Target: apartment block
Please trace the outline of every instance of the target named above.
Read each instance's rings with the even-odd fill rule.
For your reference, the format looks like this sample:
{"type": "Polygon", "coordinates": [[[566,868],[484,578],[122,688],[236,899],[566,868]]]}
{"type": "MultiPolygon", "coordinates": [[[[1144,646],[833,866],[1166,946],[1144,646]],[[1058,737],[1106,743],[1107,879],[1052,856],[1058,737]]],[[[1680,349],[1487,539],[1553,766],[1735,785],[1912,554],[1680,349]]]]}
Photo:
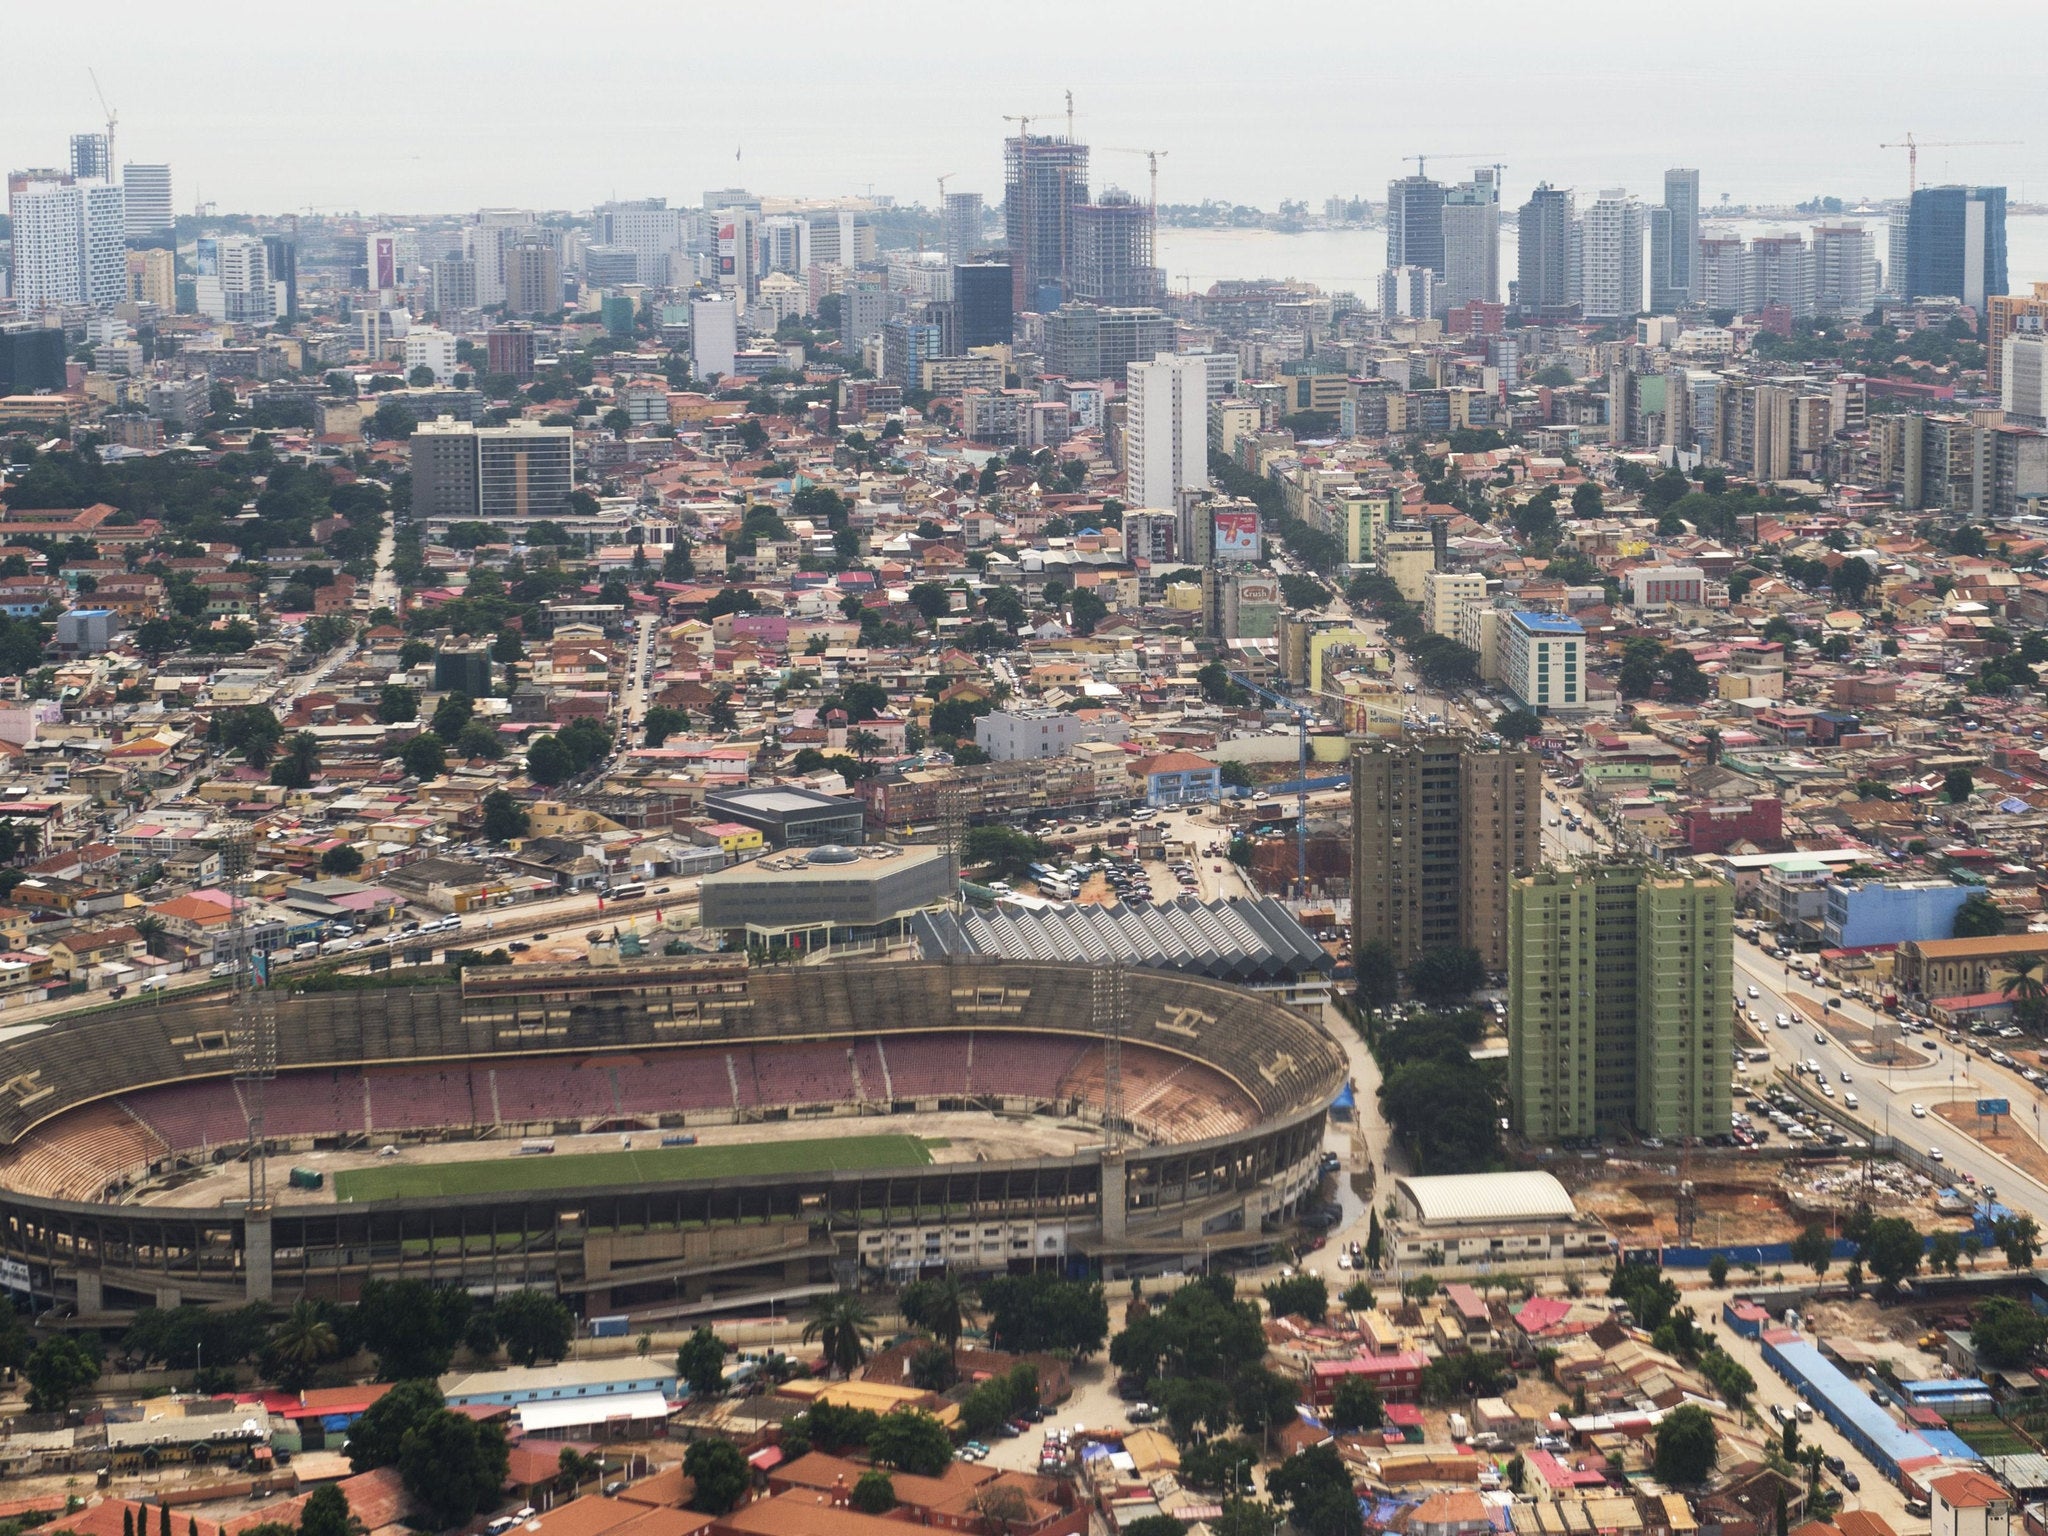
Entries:
{"type": "Polygon", "coordinates": [[[1486,577],[1480,572],[1456,572],[1431,570],[1423,575],[1423,620],[1430,632],[1453,639],[1457,637],[1460,606],[1466,603],[1483,603],[1486,595],[1486,577]]]}
{"type": "Polygon", "coordinates": [[[1519,1133],[1537,1142],[1610,1134],[1625,1128],[1668,1139],[1726,1134],[1733,1108],[1728,1061],[1733,1048],[1732,888],[1724,881],[1620,865],[1578,870],[1547,869],[1511,882],[1509,897],[1509,1097],[1512,1122],[1519,1133]]]}
{"type": "Polygon", "coordinates": [[[1542,794],[1540,756],[1527,748],[1481,749],[1463,735],[1438,734],[1393,743],[1360,739],[1352,759],[1354,839],[1353,883],[1354,945],[1384,940],[1403,967],[1430,949],[1463,945],[1476,950],[1490,971],[1504,969],[1508,961],[1508,891],[1513,878],[1538,864],[1542,794]]]}

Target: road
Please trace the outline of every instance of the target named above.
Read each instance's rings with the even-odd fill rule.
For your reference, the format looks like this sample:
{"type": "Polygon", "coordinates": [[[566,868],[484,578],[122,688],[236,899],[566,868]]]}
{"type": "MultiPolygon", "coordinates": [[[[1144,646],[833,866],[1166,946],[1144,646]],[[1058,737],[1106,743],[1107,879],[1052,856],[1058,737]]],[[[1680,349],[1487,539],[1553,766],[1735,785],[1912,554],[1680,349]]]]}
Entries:
{"type": "Polygon", "coordinates": [[[1837,1000],[1855,1023],[1873,1027],[1881,1016],[1860,1004],[1841,1000],[1838,993],[1803,982],[1753,944],[1738,939],[1735,948],[1734,984],[1748,1005],[1747,989],[1757,988],[1756,1008],[1772,1057],[1771,1065],[1790,1073],[1795,1061],[1817,1060],[1840,1105],[1851,1087],[1860,1101],[1854,1116],[1874,1134],[1890,1136],[1928,1156],[1939,1150],[1944,1167],[1996,1188],[2001,1202],[2029,1212],[2048,1226],[2048,1187],[1932,1112],[1936,1104],[1986,1097],[2008,1098],[2022,1118],[2015,1128],[2025,1135],[2039,1124],[2040,1099],[2025,1081],[1935,1034],[1908,1035],[1906,1048],[1922,1063],[1917,1066],[1873,1066],[1859,1059],[1827,1024],[1816,1026],[1795,1002],[1802,998],[1818,1008],[1837,1000]],[[1791,1028],[1775,1027],[1779,1012],[1789,1016],[1791,1028]],[[1928,1110],[1923,1118],[1912,1113],[1916,1103],[1928,1110]],[[1926,1050],[1919,1043],[1932,1040],[1936,1049],[1926,1050]]]}

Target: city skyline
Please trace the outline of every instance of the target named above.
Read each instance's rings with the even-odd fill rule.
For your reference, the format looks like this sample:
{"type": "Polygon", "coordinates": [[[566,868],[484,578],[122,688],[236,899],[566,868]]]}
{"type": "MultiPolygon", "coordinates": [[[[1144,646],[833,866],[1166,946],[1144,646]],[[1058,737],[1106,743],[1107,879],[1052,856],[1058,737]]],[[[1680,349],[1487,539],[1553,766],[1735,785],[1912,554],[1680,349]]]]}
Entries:
{"type": "MultiPolygon", "coordinates": [[[[1802,74],[1803,120],[1828,124],[1825,135],[1790,146],[1768,66],[1752,65],[1745,4],[1687,23],[1596,3],[1574,35],[1502,6],[1481,6],[1455,40],[1440,38],[1425,18],[1386,17],[1369,52],[1333,5],[1297,6],[1295,26],[1220,40],[1164,38],[1146,15],[1066,7],[1091,43],[1053,68],[1015,57],[1001,40],[960,34],[949,11],[919,2],[895,9],[887,31],[862,16],[807,4],[792,8],[801,46],[747,68],[760,45],[735,17],[649,18],[629,51],[562,51],[539,8],[444,6],[423,14],[376,2],[363,7],[370,36],[387,20],[396,47],[313,55],[269,25],[231,26],[265,14],[239,1],[210,8],[222,28],[188,37],[140,6],[114,3],[89,55],[48,15],[10,19],[17,47],[52,64],[16,79],[0,106],[0,135],[13,165],[66,164],[70,138],[104,123],[86,71],[92,65],[120,117],[116,157],[177,166],[180,213],[202,198],[224,212],[437,213],[501,204],[581,210],[614,196],[692,201],[704,185],[753,184],[793,198],[875,193],[935,206],[938,178],[998,202],[1005,114],[1032,114],[1036,131],[1065,131],[1064,91],[1074,92],[1077,136],[1094,144],[1164,148],[1162,202],[1221,200],[1272,208],[1281,201],[1374,195],[1445,138],[1488,153],[1429,156],[1433,176],[1458,181],[1477,164],[1503,160],[1511,202],[1541,179],[1588,194],[1616,185],[1653,204],[1669,165],[1700,165],[1705,212],[1727,191],[1739,204],[1778,205],[1820,194],[1856,199],[1905,196],[1905,152],[1881,147],[1912,131],[1925,142],[1920,181],[2007,185],[2015,202],[2048,183],[2048,143],[1946,150],[1933,142],[2024,139],[2025,46],[1984,50],[1973,39],[2044,31],[2034,8],[1996,4],[1951,42],[1902,5],[1866,6],[1853,40],[1830,18],[1769,13],[1784,59],[1838,61],[1802,74]],[[1216,110],[1218,90],[1245,102],[1342,88],[1368,78],[1344,134],[1293,137],[1259,131],[1260,116],[1216,110]],[[223,30],[237,37],[237,67],[280,81],[318,65],[318,92],[194,90],[191,73],[223,30]],[[913,121],[896,93],[860,89],[865,65],[886,66],[905,36],[936,39],[913,121]],[[1571,78],[1592,87],[1566,114],[1530,111],[1533,91],[1571,78]],[[1460,122],[1429,128],[1445,90],[1456,89],[1460,122]],[[563,100],[587,100],[588,114],[550,109],[563,100]],[[1477,29],[1492,45],[1475,53],[1464,40],[1477,29]],[[1611,11],[1627,28],[1593,24],[1611,11]]],[[[1095,182],[1142,193],[1147,173],[1142,157],[1104,149],[1095,182]]]]}

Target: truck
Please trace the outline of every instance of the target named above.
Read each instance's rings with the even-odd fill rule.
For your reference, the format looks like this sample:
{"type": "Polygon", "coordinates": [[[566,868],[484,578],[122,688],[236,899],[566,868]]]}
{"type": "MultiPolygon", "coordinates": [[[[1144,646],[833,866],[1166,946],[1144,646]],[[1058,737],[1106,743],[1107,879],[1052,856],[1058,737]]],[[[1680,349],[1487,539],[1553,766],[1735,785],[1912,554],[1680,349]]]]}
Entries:
{"type": "Polygon", "coordinates": [[[296,1189],[307,1190],[318,1190],[324,1186],[324,1174],[319,1170],[300,1166],[291,1168],[289,1174],[289,1186],[296,1189]]]}

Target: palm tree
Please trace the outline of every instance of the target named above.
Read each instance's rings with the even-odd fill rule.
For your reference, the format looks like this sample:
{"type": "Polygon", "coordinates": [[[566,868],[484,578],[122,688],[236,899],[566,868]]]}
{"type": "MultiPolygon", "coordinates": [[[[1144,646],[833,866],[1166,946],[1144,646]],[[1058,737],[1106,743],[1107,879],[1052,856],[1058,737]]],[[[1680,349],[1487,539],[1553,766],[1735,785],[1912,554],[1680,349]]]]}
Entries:
{"type": "Polygon", "coordinates": [[[313,1377],[319,1365],[339,1353],[339,1339],[323,1308],[314,1300],[300,1299],[273,1330],[267,1350],[271,1369],[282,1384],[291,1389],[302,1389],[313,1377]]]}
{"type": "Polygon", "coordinates": [[[310,784],[320,768],[318,739],[308,731],[301,730],[293,735],[286,745],[285,759],[291,766],[295,779],[302,784],[310,784]]]}
{"type": "Polygon", "coordinates": [[[2042,973],[2048,969],[2048,962],[2041,956],[2012,955],[2003,962],[2011,971],[2001,982],[2000,989],[2014,1003],[2015,1011],[2030,1023],[2038,1020],[2048,1002],[2048,981],[2044,981],[2042,973]]]}
{"type": "Polygon", "coordinates": [[[827,1368],[848,1376],[865,1359],[874,1338],[871,1314],[866,1303],[855,1293],[842,1292],[818,1299],[801,1335],[805,1343],[816,1342],[821,1346],[827,1368]]]}
{"type": "Polygon", "coordinates": [[[925,1282],[917,1289],[916,1315],[905,1320],[923,1327],[952,1354],[956,1355],[959,1341],[975,1312],[971,1289],[962,1284],[957,1274],[948,1273],[938,1279],[925,1282]]]}
{"type": "Polygon", "coordinates": [[[142,915],[135,919],[132,925],[145,942],[145,952],[152,955],[156,953],[156,944],[166,930],[164,920],[153,912],[145,911],[142,915]]]}
{"type": "Polygon", "coordinates": [[[873,732],[857,728],[849,734],[847,745],[854,751],[857,758],[864,761],[883,747],[882,737],[873,732]]]}

